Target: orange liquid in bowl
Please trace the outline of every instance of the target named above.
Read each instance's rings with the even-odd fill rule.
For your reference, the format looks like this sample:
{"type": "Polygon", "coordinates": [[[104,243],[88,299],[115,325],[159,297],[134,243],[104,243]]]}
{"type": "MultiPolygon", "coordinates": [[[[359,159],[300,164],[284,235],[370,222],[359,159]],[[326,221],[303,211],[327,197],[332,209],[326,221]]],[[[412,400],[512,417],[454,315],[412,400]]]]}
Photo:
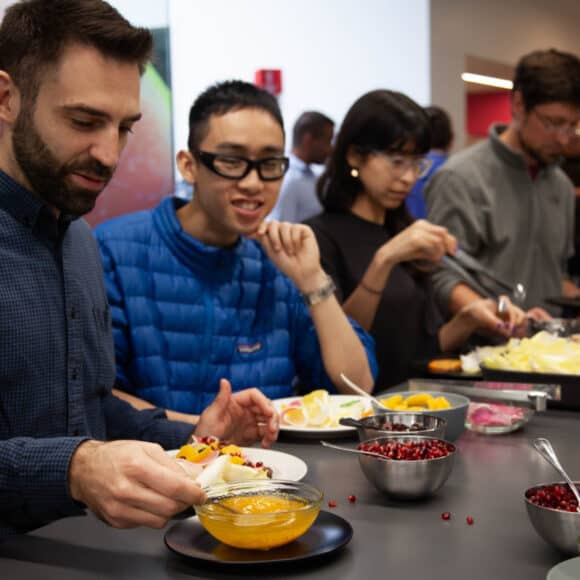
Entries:
{"type": "Polygon", "coordinates": [[[267,550],[290,543],[302,535],[311,527],[319,513],[320,503],[309,503],[296,496],[268,494],[253,495],[219,498],[197,510],[200,522],[209,534],[225,544],[235,547],[245,549],[267,550]],[[225,505],[241,513],[234,515],[220,506],[225,505]]]}

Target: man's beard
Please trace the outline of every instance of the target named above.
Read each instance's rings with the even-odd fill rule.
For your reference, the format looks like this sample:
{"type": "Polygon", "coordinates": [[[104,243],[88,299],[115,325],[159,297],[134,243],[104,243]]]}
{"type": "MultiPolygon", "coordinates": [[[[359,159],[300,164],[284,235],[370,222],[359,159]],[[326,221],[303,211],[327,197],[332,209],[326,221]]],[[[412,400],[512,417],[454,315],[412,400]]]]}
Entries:
{"type": "Polygon", "coordinates": [[[56,208],[64,213],[76,216],[81,216],[92,210],[100,193],[89,189],[70,186],[66,184],[66,177],[75,172],[81,172],[101,178],[105,180],[105,184],[109,182],[113,175],[115,169],[105,166],[95,159],[89,159],[62,165],[49,149],[38,133],[32,121],[32,110],[28,108],[21,111],[15,123],[13,131],[12,142],[15,159],[23,173],[28,180],[33,192],[49,205],[56,208]]]}
{"type": "Polygon", "coordinates": [[[547,156],[543,155],[536,149],[531,146],[523,137],[521,129],[517,130],[517,137],[520,145],[523,151],[530,157],[538,163],[539,169],[556,162],[559,161],[561,156],[556,154],[547,156]]]}

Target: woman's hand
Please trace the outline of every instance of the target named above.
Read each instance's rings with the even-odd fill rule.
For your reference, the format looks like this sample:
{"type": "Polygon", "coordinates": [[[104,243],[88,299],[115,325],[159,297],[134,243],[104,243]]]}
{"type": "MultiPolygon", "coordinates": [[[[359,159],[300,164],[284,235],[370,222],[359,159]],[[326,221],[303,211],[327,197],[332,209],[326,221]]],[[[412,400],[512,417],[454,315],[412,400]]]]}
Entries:
{"type": "Polygon", "coordinates": [[[456,238],[450,234],[446,228],[431,223],[425,220],[417,220],[386,243],[379,251],[382,255],[383,260],[392,264],[411,261],[425,261],[435,264],[446,254],[452,254],[456,251],[457,243],[456,238]]]}
{"type": "Polygon", "coordinates": [[[512,303],[508,296],[502,295],[496,301],[489,299],[483,299],[477,300],[463,307],[456,316],[464,317],[473,328],[473,331],[477,330],[499,335],[508,338],[512,336],[521,334],[522,330],[527,329],[527,320],[526,313],[512,303]]]}

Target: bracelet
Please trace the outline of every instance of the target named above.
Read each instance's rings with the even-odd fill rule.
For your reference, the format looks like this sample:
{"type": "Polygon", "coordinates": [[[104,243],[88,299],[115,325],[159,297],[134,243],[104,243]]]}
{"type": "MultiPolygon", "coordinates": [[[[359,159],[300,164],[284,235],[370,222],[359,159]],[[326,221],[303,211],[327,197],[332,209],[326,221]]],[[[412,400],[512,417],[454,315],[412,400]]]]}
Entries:
{"type": "Polygon", "coordinates": [[[372,294],[379,295],[383,294],[383,290],[376,290],[369,287],[361,280],[359,283],[359,284],[363,289],[372,294]]]}
{"type": "Polygon", "coordinates": [[[331,277],[327,275],[327,280],[325,284],[321,287],[311,292],[306,293],[302,294],[302,298],[305,304],[310,307],[323,301],[333,295],[336,289],[335,283],[331,277]]]}

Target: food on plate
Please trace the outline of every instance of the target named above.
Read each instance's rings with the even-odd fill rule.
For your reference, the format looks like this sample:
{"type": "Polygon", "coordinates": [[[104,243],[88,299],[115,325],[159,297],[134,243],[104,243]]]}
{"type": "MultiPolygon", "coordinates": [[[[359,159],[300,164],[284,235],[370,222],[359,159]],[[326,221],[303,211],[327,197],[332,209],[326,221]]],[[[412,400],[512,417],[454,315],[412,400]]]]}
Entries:
{"type": "Polygon", "coordinates": [[[559,337],[542,330],[530,338],[518,339],[510,339],[506,345],[494,347],[484,347],[476,349],[467,355],[461,357],[463,372],[474,372],[475,367],[479,372],[479,365],[484,364],[487,368],[511,371],[580,375],[580,344],[568,337],[559,337]]]}
{"type": "Polygon", "coordinates": [[[188,474],[192,477],[203,487],[221,483],[259,479],[267,479],[272,477],[272,469],[259,462],[254,463],[246,456],[240,447],[223,442],[215,437],[198,438],[194,437],[192,443],[182,446],[177,453],[176,458],[188,474]]]}
{"type": "Polygon", "coordinates": [[[428,371],[435,373],[441,373],[458,372],[462,370],[462,364],[460,359],[456,358],[448,358],[444,359],[436,359],[429,362],[428,367],[428,371]]]}
{"type": "Polygon", "coordinates": [[[354,397],[350,400],[333,400],[326,390],[318,389],[292,401],[291,403],[282,405],[280,410],[281,424],[301,428],[333,428],[339,426],[339,420],[344,417],[350,417],[358,419],[365,415],[366,409],[360,397],[354,397]]]}
{"type": "Polygon", "coordinates": [[[435,397],[428,393],[417,393],[404,397],[400,394],[385,398],[379,400],[388,410],[407,411],[415,411],[436,410],[447,409],[451,407],[449,401],[443,396],[439,396],[435,397]]]}
{"type": "Polygon", "coordinates": [[[482,403],[470,403],[468,407],[467,420],[472,426],[486,427],[503,426],[510,426],[525,420],[527,417],[528,410],[522,408],[509,405],[482,403]]]}

